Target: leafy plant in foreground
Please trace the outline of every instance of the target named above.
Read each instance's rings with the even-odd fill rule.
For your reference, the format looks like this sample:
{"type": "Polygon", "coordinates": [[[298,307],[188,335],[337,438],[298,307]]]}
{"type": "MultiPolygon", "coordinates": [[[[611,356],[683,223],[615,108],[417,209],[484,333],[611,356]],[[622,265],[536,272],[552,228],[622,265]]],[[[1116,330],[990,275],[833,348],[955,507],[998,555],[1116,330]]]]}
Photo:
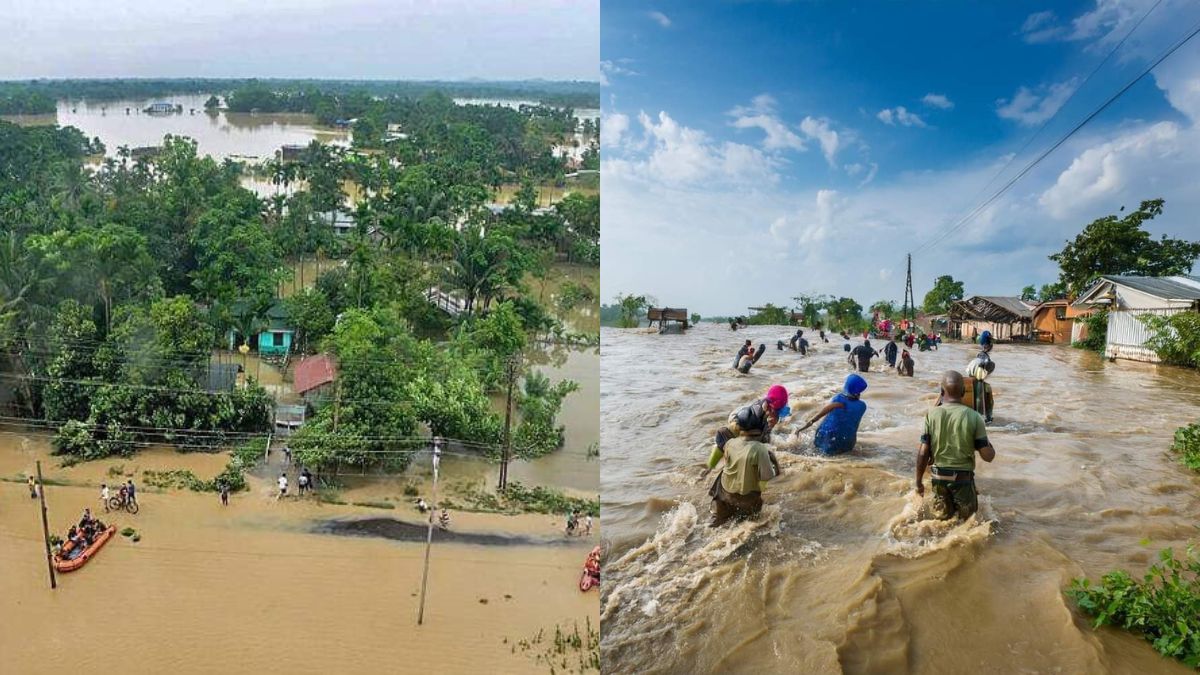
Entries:
{"type": "Polygon", "coordinates": [[[1140,582],[1124,571],[1113,571],[1103,576],[1099,585],[1093,585],[1085,578],[1075,578],[1066,593],[1085,612],[1095,617],[1095,627],[1108,624],[1139,632],[1162,654],[1179,659],[1191,667],[1200,667],[1200,551],[1190,545],[1182,558],[1177,558],[1169,547],[1159,552],[1159,562],[1151,566],[1140,582]]]}

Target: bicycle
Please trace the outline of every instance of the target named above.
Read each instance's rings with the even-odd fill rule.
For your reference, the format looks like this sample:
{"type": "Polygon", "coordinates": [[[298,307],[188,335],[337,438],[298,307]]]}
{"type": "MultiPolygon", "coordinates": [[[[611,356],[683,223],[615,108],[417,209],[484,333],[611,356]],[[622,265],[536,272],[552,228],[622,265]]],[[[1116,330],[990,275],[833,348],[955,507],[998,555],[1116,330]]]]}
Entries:
{"type": "Polygon", "coordinates": [[[119,511],[123,509],[127,511],[131,514],[137,514],[139,510],[139,506],[137,502],[136,497],[132,498],[123,499],[119,496],[114,496],[109,498],[108,505],[111,511],[119,511]]]}

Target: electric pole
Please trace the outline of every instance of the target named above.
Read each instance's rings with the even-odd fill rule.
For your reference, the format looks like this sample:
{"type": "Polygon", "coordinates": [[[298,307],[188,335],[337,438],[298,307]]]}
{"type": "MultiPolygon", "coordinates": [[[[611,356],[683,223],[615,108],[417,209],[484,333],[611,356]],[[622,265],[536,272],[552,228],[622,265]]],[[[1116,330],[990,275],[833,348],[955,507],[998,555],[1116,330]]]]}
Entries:
{"type": "Polygon", "coordinates": [[[45,503],[44,484],[41,469],[40,459],[36,462],[37,478],[37,488],[40,501],[45,549],[50,579],[50,584],[52,589],[56,589],[56,579],[49,537],[47,508],[45,503]]]}
{"type": "Polygon", "coordinates": [[[513,390],[520,368],[520,354],[514,354],[507,360],[506,369],[507,386],[504,442],[498,487],[499,491],[504,491],[507,485],[508,465],[511,458],[511,423],[513,390]]]}
{"type": "Polygon", "coordinates": [[[902,316],[909,320],[911,329],[911,322],[915,320],[915,299],[913,294],[912,283],[911,252],[907,256],[907,273],[904,306],[902,312],[902,316]]]}
{"type": "Polygon", "coordinates": [[[442,439],[438,437],[433,437],[432,460],[433,476],[432,503],[429,512],[427,535],[427,541],[424,559],[424,567],[422,579],[418,620],[418,625],[422,625],[423,621],[431,548],[434,517],[438,510],[437,489],[440,462],[442,439]]]}

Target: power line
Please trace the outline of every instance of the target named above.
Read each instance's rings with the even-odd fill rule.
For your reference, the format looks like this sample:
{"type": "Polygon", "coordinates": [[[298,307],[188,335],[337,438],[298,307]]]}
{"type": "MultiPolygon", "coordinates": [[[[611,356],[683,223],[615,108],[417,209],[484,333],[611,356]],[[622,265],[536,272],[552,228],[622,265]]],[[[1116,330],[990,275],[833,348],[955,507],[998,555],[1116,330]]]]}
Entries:
{"type": "MultiPolygon", "coordinates": [[[[1011,155],[1005,163],[971,198],[968,203],[976,202],[985,192],[1042,133],[1059,115],[1070,103],[1076,96],[1107,63],[1157,7],[1161,4],[1162,0],[1157,0],[1143,16],[1142,16],[1116,45],[1106,55],[1087,76],[1081,84],[1072,91],[1068,97],[1055,111],[1025,142],[1017,151],[1011,155]]],[[[921,245],[916,251],[920,251],[925,245],[921,245]]]]}
{"type": "Polygon", "coordinates": [[[976,207],[943,234],[919,247],[916,252],[932,248],[959,229],[967,224],[998,199],[1038,164],[1113,103],[1162,62],[1194,37],[1200,30],[1199,23],[1182,38],[1154,61],[1144,70],[1130,81],[1074,127],[1070,131],[1033,160],[989,198],[976,207]]]}

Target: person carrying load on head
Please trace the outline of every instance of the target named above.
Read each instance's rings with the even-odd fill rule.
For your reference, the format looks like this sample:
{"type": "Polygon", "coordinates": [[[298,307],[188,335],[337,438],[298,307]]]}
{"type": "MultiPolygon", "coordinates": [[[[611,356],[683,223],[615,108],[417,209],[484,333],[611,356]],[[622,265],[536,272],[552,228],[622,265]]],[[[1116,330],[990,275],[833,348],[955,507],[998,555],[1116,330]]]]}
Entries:
{"type": "Polygon", "coordinates": [[[724,456],[725,445],[729,440],[741,436],[746,429],[759,429],[758,439],[763,442],[769,442],[772,429],[784,418],[790,414],[788,403],[788,392],[784,386],[776,384],[769,388],[765,397],[731,413],[726,425],[717,430],[712,451],[703,475],[707,474],[718,465],[724,456]]]}
{"type": "Polygon", "coordinates": [[[827,405],[795,432],[799,433],[824,418],[814,437],[814,444],[820,452],[826,455],[842,454],[853,449],[857,440],[857,432],[862,418],[866,411],[866,403],[860,400],[860,395],[868,386],[866,380],[856,373],[851,373],[845,380],[843,391],[835,395],[827,405]]]}
{"type": "Polygon", "coordinates": [[[985,381],[994,371],[995,365],[987,351],[981,351],[965,368],[965,375],[972,379],[971,383],[974,409],[984,417],[986,423],[991,423],[993,419],[994,399],[992,393],[991,385],[985,381]]]}
{"type": "Polygon", "coordinates": [[[938,519],[948,519],[955,516],[964,519],[977,512],[978,500],[974,478],[976,452],[987,462],[992,462],[996,452],[987,437],[984,419],[979,413],[963,404],[964,384],[963,376],[956,371],[948,371],[942,376],[941,385],[943,404],[933,408],[926,414],[923,433],[917,455],[915,489],[918,495],[924,496],[923,474],[932,464],[933,510],[938,519]]]}
{"type": "Polygon", "coordinates": [[[759,416],[746,420],[737,437],[728,439],[724,446],[725,465],[711,486],[709,493],[712,498],[710,527],[720,526],[732,518],[743,518],[752,516],[760,512],[763,506],[762,492],[767,482],[779,475],[780,469],[777,459],[766,444],[759,440],[766,431],[766,416],[759,416]]]}

